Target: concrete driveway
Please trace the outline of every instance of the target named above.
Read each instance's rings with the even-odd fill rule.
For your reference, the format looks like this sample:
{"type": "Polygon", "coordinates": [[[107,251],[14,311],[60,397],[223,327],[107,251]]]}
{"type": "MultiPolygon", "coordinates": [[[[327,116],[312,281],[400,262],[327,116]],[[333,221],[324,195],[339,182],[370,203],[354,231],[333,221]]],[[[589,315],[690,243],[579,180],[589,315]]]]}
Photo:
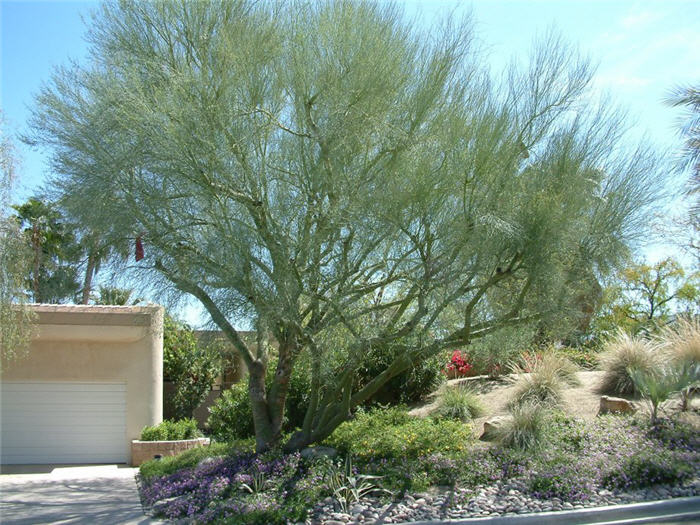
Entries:
{"type": "Polygon", "coordinates": [[[0,524],[39,524],[143,524],[158,523],[144,515],[134,477],[137,469],[112,465],[93,466],[47,467],[37,466],[15,467],[3,466],[3,472],[0,476],[0,524]]]}

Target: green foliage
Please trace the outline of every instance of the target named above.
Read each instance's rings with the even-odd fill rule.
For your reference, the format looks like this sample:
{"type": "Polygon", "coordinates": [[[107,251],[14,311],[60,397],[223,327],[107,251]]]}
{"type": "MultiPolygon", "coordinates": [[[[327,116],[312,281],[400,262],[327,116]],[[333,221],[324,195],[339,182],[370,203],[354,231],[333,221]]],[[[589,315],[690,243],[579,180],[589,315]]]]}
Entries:
{"type": "Polygon", "coordinates": [[[512,366],[518,362],[524,348],[528,348],[532,343],[535,336],[534,327],[527,327],[507,328],[485,337],[480,341],[476,342],[468,347],[469,362],[473,365],[477,374],[487,374],[492,377],[497,377],[508,372],[512,366]]]}
{"type": "Polygon", "coordinates": [[[15,148],[13,142],[6,132],[4,118],[0,109],[0,368],[24,355],[30,335],[32,315],[25,305],[27,298],[24,292],[25,278],[28,273],[31,255],[16,221],[6,215],[16,177],[16,163],[15,148]]]}
{"type": "MultiPolygon", "coordinates": [[[[210,415],[207,421],[207,425],[213,437],[220,441],[246,438],[254,435],[253,415],[249,396],[247,380],[234,384],[217,398],[209,410],[210,415]]],[[[287,410],[284,426],[285,430],[291,431],[301,426],[305,415],[308,402],[310,387],[310,372],[308,363],[301,363],[294,368],[290,378],[286,403],[287,410]]],[[[276,364],[274,360],[268,368],[268,384],[273,381],[276,364]]]]}
{"type": "MultiPolygon", "coordinates": [[[[387,403],[406,403],[415,402],[423,399],[436,390],[445,379],[443,372],[445,361],[443,355],[439,354],[421,360],[411,368],[393,377],[371,398],[370,402],[387,403]]],[[[389,366],[397,357],[397,350],[382,345],[366,356],[357,372],[358,389],[366,385],[389,366]]]]}
{"type": "Polygon", "coordinates": [[[143,441],[168,441],[193,439],[202,435],[197,426],[197,421],[193,419],[183,419],[175,421],[165,420],[157,425],[151,426],[147,426],[142,430],[140,439],[143,441]]]}
{"type": "Polygon", "coordinates": [[[230,441],[249,437],[254,435],[252,410],[249,398],[247,383],[243,381],[232,385],[229,389],[224,390],[209,409],[210,414],[207,421],[207,426],[210,434],[218,441],[230,441]]]}
{"type": "Polygon", "coordinates": [[[603,476],[602,481],[603,485],[612,489],[634,489],[647,487],[658,484],[677,484],[694,476],[693,466],[669,451],[645,449],[632,455],[603,476]]]}
{"type": "Polygon", "coordinates": [[[595,347],[581,346],[578,347],[564,346],[552,348],[552,351],[557,354],[562,355],[581,368],[587,370],[591,370],[595,368],[598,363],[598,358],[599,354],[595,347]]]}
{"type": "Polygon", "coordinates": [[[600,338],[612,337],[618,329],[635,334],[655,332],[670,320],[671,314],[675,312],[697,313],[697,307],[700,296],[700,273],[696,272],[687,273],[678,261],[672,258],[667,258],[652,265],[641,263],[633,263],[619,272],[616,280],[604,290],[602,305],[594,323],[594,330],[600,338]]]}
{"type": "Polygon", "coordinates": [[[466,422],[483,415],[484,413],[484,408],[475,392],[466,386],[458,385],[456,386],[445,386],[439,391],[437,405],[432,414],[440,418],[451,419],[466,422]]]}
{"type": "Polygon", "coordinates": [[[541,499],[559,498],[565,501],[576,499],[582,495],[589,495],[591,482],[584,477],[575,465],[566,464],[566,462],[559,461],[551,465],[543,466],[542,471],[534,474],[530,477],[528,484],[529,490],[536,496],[541,499]]]}
{"type": "Polygon", "coordinates": [[[43,201],[37,198],[30,198],[25,204],[12,206],[16,212],[15,219],[22,231],[26,248],[31,254],[31,261],[25,281],[25,288],[31,293],[33,301],[37,303],[53,303],[72,302],[76,297],[80,288],[78,276],[78,265],[82,256],[82,248],[79,244],[75,225],[69,223],[53,203],[43,201]]]}
{"type": "Polygon", "coordinates": [[[454,453],[465,450],[473,441],[473,434],[470,426],[457,421],[414,418],[401,407],[394,407],[385,409],[375,409],[358,413],[353,420],[342,423],[326,441],[328,445],[337,448],[341,453],[362,459],[375,458],[414,458],[435,452],[454,453]]]}
{"type": "Polygon", "coordinates": [[[163,348],[163,377],[173,382],[175,387],[175,392],[172,398],[164,401],[172,403],[177,417],[182,418],[192,417],[193,412],[205,399],[214,381],[221,371],[221,356],[216,346],[205,346],[198,344],[193,332],[188,326],[180,324],[166,314],[164,321],[163,348]]]}
{"type": "MultiPolygon", "coordinates": [[[[672,366],[679,367],[685,367],[700,366],[700,318],[696,317],[691,319],[687,318],[680,318],[672,325],[665,327],[660,334],[660,341],[667,353],[672,366]]],[[[690,385],[681,391],[682,395],[682,409],[687,410],[689,406],[689,402],[693,389],[690,385]]]]}
{"type": "Polygon", "coordinates": [[[169,456],[144,462],[139,469],[139,474],[144,481],[148,481],[154,478],[171,474],[183,469],[195,467],[205,458],[231,455],[235,452],[244,451],[251,451],[254,445],[250,440],[230,443],[212,443],[206,447],[199,447],[191,449],[174,456],[169,456]]]}
{"type": "Polygon", "coordinates": [[[353,468],[351,456],[347,456],[343,465],[330,461],[325,463],[324,481],[343,512],[348,513],[351,505],[359,501],[364,497],[376,492],[383,491],[375,484],[381,477],[363,474],[358,474],[353,468]]]}
{"type": "Polygon", "coordinates": [[[656,424],[659,406],[673,394],[691,388],[700,384],[700,364],[685,362],[664,365],[652,370],[642,370],[630,368],[628,373],[636,389],[649,403],[651,407],[651,423],[656,424]]]}
{"type": "Polygon", "coordinates": [[[140,299],[133,299],[133,290],[129,289],[109,286],[99,286],[97,299],[95,300],[95,304],[102,305],[116,305],[120,306],[135,305],[141,301],[140,299]]]}
{"type": "Polygon", "coordinates": [[[636,388],[629,371],[634,370],[644,373],[653,373],[660,365],[660,354],[648,340],[639,337],[631,336],[619,330],[616,336],[607,342],[600,357],[600,362],[605,372],[600,387],[601,393],[616,395],[631,395],[636,393],[636,388]]]}
{"type": "Polygon", "coordinates": [[[522,450],[530,450],[539,448],[543,443],[546,436],[547,422],[547,414],[545,409],[538,403],[528,402],[512,406],[509,410],[511,417],[503,422],[502,426],[497,429],[496,434],[498,442],[504,447],[522,450]]]}

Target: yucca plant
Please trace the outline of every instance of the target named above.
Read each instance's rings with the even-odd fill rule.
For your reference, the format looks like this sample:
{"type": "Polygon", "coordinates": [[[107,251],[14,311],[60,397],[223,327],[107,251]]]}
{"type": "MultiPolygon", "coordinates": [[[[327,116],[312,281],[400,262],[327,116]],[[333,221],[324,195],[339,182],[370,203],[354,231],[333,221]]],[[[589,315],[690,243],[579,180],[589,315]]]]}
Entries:
{"type": "Polygon", "coordinates": [[[658,410],[661,404],[667,400],[673,394],[692,386],[698,385],[700,381],[700,364],[682,363],[672,363],[651,371],[629,368],[628,373],[641,396],[649,402],[651,409],[651,424],[656,425],[658,418],[658,410]]]}
{"type": "Polygon", "coordinates": [[[340,506],[342,511],[347,513],[351,504],[356,502],[365,496],[374,492],[383,492],[391,494],[391,492],[376,485],[375,480],[379,480],[383,476],[363,475],[355,473],[353,467],[351,457],[347,456],[344,465],[337,464],[333,462],[329,462],[325,467],[324,478],[335,499],[340,506]]]}

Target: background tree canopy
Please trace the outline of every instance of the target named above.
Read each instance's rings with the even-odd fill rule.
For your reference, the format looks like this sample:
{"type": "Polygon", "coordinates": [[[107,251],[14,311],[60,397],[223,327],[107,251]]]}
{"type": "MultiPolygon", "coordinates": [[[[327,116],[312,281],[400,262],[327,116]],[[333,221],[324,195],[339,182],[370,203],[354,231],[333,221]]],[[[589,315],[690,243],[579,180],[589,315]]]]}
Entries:
{"type": "Polygon", "coordinates": [[[57,186],[67,209],[106,241],[142,237],[147,256],[139,265],[150,270],[154,286],[195,296],[239,351],[249,371],[249,389],[259,451],[279,441],[290,374],[302,353],[311,359],[311,391],[304,423],[286,445],[290,450],[322,439],[395,375],[440,350],[462,346],[505,327],[548,322],[565,330],[564,320],[576,321],[569,306],[591,275],[614,267],[639,232],[659,189],[657,162],[644,144],[634,151],[619,146],[624,129],[616,110],[595,101],[587,89],[593,73],[589,63],[553,35],[534,47],[528,64],[511,67],[500,81],[491,77],[472,45],[471,21],[449,22],[427,34],[407,22],[398,8],[386,2],[227,2],[114,2],[105,4],[92,20],[90,62],[58,70],[36,100],[31,141],[51,148],[57,186]],[[278,355],[274,382],[266,389],[267,344],[246,345],[233,326],[240,319],[252,320],[260,338],[272,338],[278,355]],[[356,372],[366,357],[380,351],[394,354],[390,363],[372,379],[357,385],[356,372]]]}

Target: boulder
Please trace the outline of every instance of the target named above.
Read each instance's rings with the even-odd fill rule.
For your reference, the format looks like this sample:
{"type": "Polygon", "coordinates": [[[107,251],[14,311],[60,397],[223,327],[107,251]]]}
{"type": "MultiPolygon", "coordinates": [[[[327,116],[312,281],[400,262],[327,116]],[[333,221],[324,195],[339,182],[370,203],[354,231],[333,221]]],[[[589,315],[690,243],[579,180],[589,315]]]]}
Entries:
{"type": "Polygon", "coordinates": [[[313,447],[309,447],[302,449],[301,453],[300,453],[302,457],[308,460],[318,459],[322,457],[335,458],[337,455],[337,450],[333,448],[324,446],[317,446],[313,447]]]}
{"type": "Polygon", "coordinates": [[[600,406],[598,414],[599,415],[611,413],[623,414],[628,413],[634,413],[636,409],[633,403],[625,399],[607,396],[602,396],[600,402],[600,406]]]}
{"type": "Polygon", "coordinates": [[[506,416],[497,416],[489,419],[484,422],[483,431],[482,435],[480,437],[481,440],[488,441],[494,438],[498,431],[509,418],[506,416]]]}

